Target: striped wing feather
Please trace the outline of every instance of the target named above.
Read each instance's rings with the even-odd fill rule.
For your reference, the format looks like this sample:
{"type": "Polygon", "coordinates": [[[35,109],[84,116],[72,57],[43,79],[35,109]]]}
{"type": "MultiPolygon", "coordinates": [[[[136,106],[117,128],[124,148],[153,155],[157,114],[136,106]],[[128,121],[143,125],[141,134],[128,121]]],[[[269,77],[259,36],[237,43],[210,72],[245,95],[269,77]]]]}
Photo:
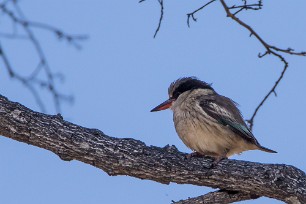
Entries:
{"type": "Polygon", "coordinates": [[[237,104],[227,97],[216,94],[212,95],[201,96],[200,105],[203,110],[211,117],[213,118],[221,124],[225,126],[227,126],[234,132],[246,140],[260,147],[261,146],[256,139],[244,121],[240,112],[236,105],[238,105],[237,104]]]}

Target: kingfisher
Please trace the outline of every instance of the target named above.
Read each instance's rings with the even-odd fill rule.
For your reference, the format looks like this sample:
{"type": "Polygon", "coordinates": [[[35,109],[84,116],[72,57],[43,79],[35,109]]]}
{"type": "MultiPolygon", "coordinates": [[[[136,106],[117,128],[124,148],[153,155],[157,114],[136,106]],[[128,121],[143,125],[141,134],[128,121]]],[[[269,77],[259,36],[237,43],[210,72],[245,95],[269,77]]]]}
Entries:
{"type": "Polygon", "coordinates": [[[234,101],[227,97],[220,95],[213,89],[211,85],[194,77],[184,77],[178,79],[170,84],[168,91],[169,99],[152,109],[151,112],[164,110],[170,108],[173,112],[173,119],[176,131],[178,135],[185,145],[193,151],[189,156],[209,156],[215,158],[215,164],[221,160],[229,157],[235,154],[239,154],[244,151],[253,150],[259,150],[271,153],[278,153],[261,145],[257,140],[243,119],[242,115],[234,101]]]}

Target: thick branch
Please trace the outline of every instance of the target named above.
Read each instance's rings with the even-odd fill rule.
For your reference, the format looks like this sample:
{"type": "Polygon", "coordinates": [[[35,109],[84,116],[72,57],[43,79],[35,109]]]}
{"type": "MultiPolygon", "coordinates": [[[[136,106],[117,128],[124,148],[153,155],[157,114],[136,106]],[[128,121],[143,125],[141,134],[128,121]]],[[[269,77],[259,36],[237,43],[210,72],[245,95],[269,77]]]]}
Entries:
{"type": "Polygon", "coordinates": [[[213,204],[230,203],[247,200],[256,199],[258,198],[258,196],[250,194],[238,192],[236,191],[215,191],[202,196],[199,196],[194,198],[190,198],[186,200],[182,200],[177,202],[173,202],[173,204],[213,204]]]}
{"type": "Polygon", "coordinates": [[[120,139],[111,137],[98,130],[86,128],[64,121],[60,115],[52,116],[35,112],[17,103],[12,102],[0,95],[0,134],[6,137],[52,151],[64,160],[78,160],[101,169],[111,175],[126,175],[142,179],[147,179],[166,184],[172,182],[180,184],[190,184],[218,188],[229,191],[236,191],[251,195],[264,196],[277,199],[289,203],[306,203],[306,176],[304,172],[292,166],[280,164],[263,164],[243,161],[229,160],[223,160],[217,166],[212,167],[212,158],[196,158],[186,159],[186,154],[179,152],[174,146],[167,146],[163,148],[151,146],[146,146],[143,142],[132,139],[120,139]]]}

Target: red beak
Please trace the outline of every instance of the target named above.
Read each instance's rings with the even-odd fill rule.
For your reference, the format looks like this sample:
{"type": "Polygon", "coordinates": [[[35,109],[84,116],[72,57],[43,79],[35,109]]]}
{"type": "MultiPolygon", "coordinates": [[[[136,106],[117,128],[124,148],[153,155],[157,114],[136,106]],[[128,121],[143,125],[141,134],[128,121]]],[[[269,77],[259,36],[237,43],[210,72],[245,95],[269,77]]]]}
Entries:
{"type": "Polygon", "coordinates": [[[151,110],[151,112],[154,112],[163,110],[167,109],[171,107],[173,102],[174,102],[174,99],[169,99],[167,100],[151,110]]]}

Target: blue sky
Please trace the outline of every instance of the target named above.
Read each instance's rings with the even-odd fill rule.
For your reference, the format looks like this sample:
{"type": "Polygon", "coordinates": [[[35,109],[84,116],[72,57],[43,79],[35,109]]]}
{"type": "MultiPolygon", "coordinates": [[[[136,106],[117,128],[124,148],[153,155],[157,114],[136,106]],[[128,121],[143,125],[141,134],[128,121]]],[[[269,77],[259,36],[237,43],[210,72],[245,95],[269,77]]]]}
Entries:
{"type": "MultiPolygon", "coordinates": [[[[49,32],[37,30],[38,37],[43,46],[52,69],[65,75],[65,83],[58,82],[58,87],[63,93],[74,94],[75,103],[62,105],[62,114],[65,120],[87,127],[97,128],[114,137],[129,137],[144,141],[147,145],[164,146],[168,144],[177,146],[180,151],[191,152],[180,140],[175,132],[170,111],[150,113],[151,109],[167,98],[167,88],[172,81],[183,76],[195,76],[213,85],[217,92],[231,98],[240,104],[240,108],[245,118],[249,118],[262,98],[273,85],[283,66],[276,57],[269,56],[258,60],[257,54],[264,51],[263,47],[243,29],[226,17],[220,3],[216,2],[197,14],[198,23],[191,22],[190,29],[186,24],[186,14],[202,5],[203,1],[166,1],[164,18],[161,29],[155,40],[153,36],[159,16],[159,4],[153,0],[138,5],[138,1],[88,1],[74,0],[58,1],[44,0],[20,1],[20,4],[28,18],[55,26],[73,34],[88,34],[91,38],[82,44],[84,49],[78,50],[64,42],[60,42],[49,32]]],[[[0,203],[12,204],[25,203],[37,204],[72,203],[76,204],[87,203],[136,203],[169,203],[173,200],[178,200],[201,195],[213,190],[209,188],[175,184],[165,185],[124,176],[110,177],[100,170],[77,161],[65,162],[50,152],[0,136],[0,188],[1,194],[0,203]]],[[[250,151],[232,158],[265,163],[281,163],[293,165],[306,172],[304,120],[306,99],[305,91],[306,83],[306,57],[285,56],[290,64],[289,70],[277,90],[278,97],[271,97],[260,111],[255,119],[254,134],[261,144],[277,151],[278,155],[258,151],[250,151]]],[[[265,1],[263,11],[242,13],[239,17],[247,22],[269,43],[284,48],[290,47],[306,51],[305,25],[302,19],[306,19],[305,9],[306,5],[305,1],[299,0],[292,2],[281,0],[276,3],[265,1]]],[[[12,61],[13,66],[21,73],[27,74],[33,70],[37,59],[30,44],[25,41],[1,40],[2,44],[12,61]]],[[[2,68],[0,84],[1,94],[34,110],[40,110],[30,92],[15,80],[9,79],[6,69],[2,68]]],[[[54,105],[48,92],[40,91],[49,113],[55,114],[54,105]]],[[[281,203],[274,200],[262,198],[248,203],[281,203]]],[[[0,24],[2,30],[8,30],[12,27],[3,19],[0,24]]]]}

